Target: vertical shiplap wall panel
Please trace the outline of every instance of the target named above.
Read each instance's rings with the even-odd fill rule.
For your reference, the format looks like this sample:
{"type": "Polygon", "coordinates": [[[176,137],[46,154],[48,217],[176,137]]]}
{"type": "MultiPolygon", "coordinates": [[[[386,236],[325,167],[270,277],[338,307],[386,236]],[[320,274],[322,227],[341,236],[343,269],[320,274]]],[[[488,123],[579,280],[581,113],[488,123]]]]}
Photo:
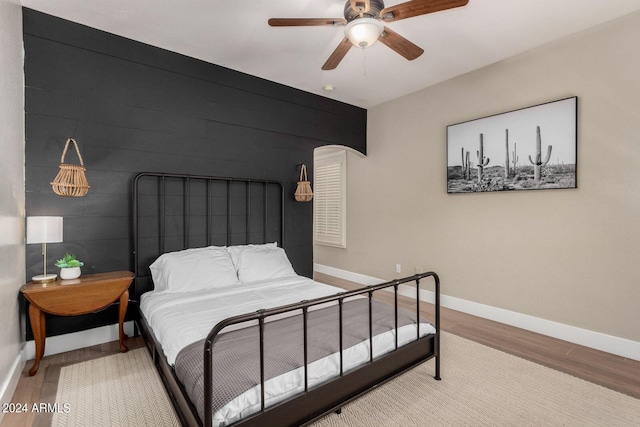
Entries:
{"type": "MultiPolygon", "coordinates": [[[[314,148],[337,143],[366,153],[366,110],[271,82],[24,8],[26,161],[26,215],[62,215],[64,219],[64,243],[49,245],[49,267],[68,250],[85,262],[84,274],[121,269],[132,269],[131,210],[131,181],[137,173],[145,171],[272,179],[284,182],[288,196],[286,202],[285,246],[297,273],[308,276],[312,275],[312,212],[310,204],[296,203],[293,198],[297,176],[296,165],[303,162],[312,167],[314,148]],[[76,199],[56,196],[49,185],[56,175],[64,143],[70,135],[77,139],[87,170],[86,175],[91,188],[87,196],[76,199]]],[[[115,317],[108,311],[78,319],[54,318],[46,325],[52,335],[114,323],[115,317]]],[[[40,273],[42,264],[39,245],[27,245],[27,277],[40,273]]],[[[67,162],[77,163],[76,154],[70,151],[67,155],[67,162]]]]}

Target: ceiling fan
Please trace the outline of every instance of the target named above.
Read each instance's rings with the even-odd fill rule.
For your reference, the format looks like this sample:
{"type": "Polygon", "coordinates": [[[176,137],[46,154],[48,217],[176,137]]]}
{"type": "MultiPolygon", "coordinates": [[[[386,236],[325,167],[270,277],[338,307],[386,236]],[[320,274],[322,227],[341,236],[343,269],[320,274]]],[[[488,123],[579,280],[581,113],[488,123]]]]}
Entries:
{"type": "Polygon", "coordinates": [[[276,27],[299,26],[345,26],[345,37],[327,60],[322,67],[323,71],[335,69],[352,46],[366,48],[378,40],[408,60],[416,59],[425,51],[421,48],[382,24],[458,7],[465,6],[469,0],[412,0],[393,6],[385,8],[383,0],[347,0],[344,11],[344,18],[272,18],[268,20],[269,25],[276,27]]]}

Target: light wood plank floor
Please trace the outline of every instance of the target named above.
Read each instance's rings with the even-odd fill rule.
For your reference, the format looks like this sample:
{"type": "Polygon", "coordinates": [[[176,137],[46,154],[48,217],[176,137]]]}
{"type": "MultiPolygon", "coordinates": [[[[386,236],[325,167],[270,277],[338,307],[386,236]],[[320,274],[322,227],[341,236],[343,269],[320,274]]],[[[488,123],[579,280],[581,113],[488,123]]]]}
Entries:
{"type": "MultiPolygon", "coordinates": [[[[442,329],[460,336],[532,361],[640,399],[640,362],[588,348],[452,310],[443,308],[441,312],[442,329]]],[[[55,403],[55,398],[60,370],[63,366],[119,352],[118,342],[109,343],[51,356],[47,356],[42,359],[38,373],[32,377],[27,376],[32,360],[27,363],[12,399],[13,403],[55,403]]],[[[5,414],[0,427],[25,427],[34,426],[41,427],[50,425],[52,414],[31,412],[24,414],[5,414]]],[[[348,289],[356,289],[359,285],[347,281],[316,273],[315,280],[348,289]]],[[[130,349],[145,346],[140,336],[128,339],[127,344],[130,349]]],[[[433,306],[429,304],[421,304],[421,314],[427,318],[433,318],[433,306]]],[[[400,297],[400,304],[415,311],[415,301],[408,298],[400,297]]],[[[393,294],[384,292],[376,292],[375,297],[382,300],[392,300],[393,294]]]]}
{"type": "MultiPolygon", "coordinates": [[[[640,362],[528,331],[522,329],[448,309],[441,308],[441,326],[443,330],[474,341],[572,375],[634,397],[640,399],[640,362]]],[[[361,287],[361,285],[341,279],[315,272],[314,280],[351,290],[361,287]]],[[[433,319],[434,313],[432,304],[421,304],[421,315],[428,319],[433,319]]],[[[374,298],[393,302],[393,293],[380,291],[375,293],[374,298]]],[[[415,310],[415,300],[399,296],[400,303],[404,306],[415,310]]]]}

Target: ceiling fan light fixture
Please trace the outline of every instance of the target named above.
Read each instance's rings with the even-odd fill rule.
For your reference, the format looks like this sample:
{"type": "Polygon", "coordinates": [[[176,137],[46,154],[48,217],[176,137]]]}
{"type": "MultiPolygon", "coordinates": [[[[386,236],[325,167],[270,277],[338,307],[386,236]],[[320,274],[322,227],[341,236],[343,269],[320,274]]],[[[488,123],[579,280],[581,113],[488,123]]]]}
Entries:
{"type": "Polygon", "coordinates": [[[345,35],[354,46],[362,48],[366,48],[376,42],[384,30],[384,25],[379,20],[372,18],[359,18],[353,20],[346,25],[345,30],[345,35]]]}

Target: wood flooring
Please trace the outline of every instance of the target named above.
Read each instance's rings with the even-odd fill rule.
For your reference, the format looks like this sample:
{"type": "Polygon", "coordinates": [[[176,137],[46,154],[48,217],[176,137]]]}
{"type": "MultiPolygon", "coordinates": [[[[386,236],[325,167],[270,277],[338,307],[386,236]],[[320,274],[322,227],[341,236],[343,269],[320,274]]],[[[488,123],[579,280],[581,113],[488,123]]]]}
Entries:
{"type": "MultiPolygon", "coordinates": [[[[443,330],[488,346],[572,375],[634,397],[640,399],[640,361],[626,358],[568,342],[446,308],[441,308],[441,326],[443,330]]],[[[314,280],[350,290],[358,288],[362,285],[315,272],[314,280]]],[[[434,314],[433,305],[421,302],[421,314],[428,319],[433,319],[434,314]]],[[[399,301],[403,306],[414,309],[416,304],[414,299],[399,296],[399,301]]],[[[393,302],[393,292],[376,292],[373,297],[393,302]]]]}
{"type": "MultiPolygon", "coordinates": [[[[506,352],[640,399],[640,362],[531,332],[449,309],[443,308],[441,312],[441,326],[443,330],[474,341],[506,352]]],[[[51,356],[47,356],[42,359],[38,373],[31,378],[27,375],[33,361],[27,362],[11,402],[16,403],[55,403],[55,396],[61,367],[82,361],[105,356],[119,352],[118,341],[51,356]]],[[[30,411],[22,414],[4,414],[0,427],[43,427],[51,424],[52,413],[35,413],[30,411]]],[[[314,280],[348,289],[356,289],[361,285],[317,273],[314,280]]],[[[126,340],[130,349],[145,346],[141,336],[126,340]]],[[[433,305],[424,303],[421,306],[421,314],[427,318],[433,318],[433,305]]],[[[415,310],[415,300],[404,297],[398,297],[402,306],[415,310]]],[[[389,301],[393,300],[393,294],[384,292],[375,292],[375,298],[389,301]]]]}

